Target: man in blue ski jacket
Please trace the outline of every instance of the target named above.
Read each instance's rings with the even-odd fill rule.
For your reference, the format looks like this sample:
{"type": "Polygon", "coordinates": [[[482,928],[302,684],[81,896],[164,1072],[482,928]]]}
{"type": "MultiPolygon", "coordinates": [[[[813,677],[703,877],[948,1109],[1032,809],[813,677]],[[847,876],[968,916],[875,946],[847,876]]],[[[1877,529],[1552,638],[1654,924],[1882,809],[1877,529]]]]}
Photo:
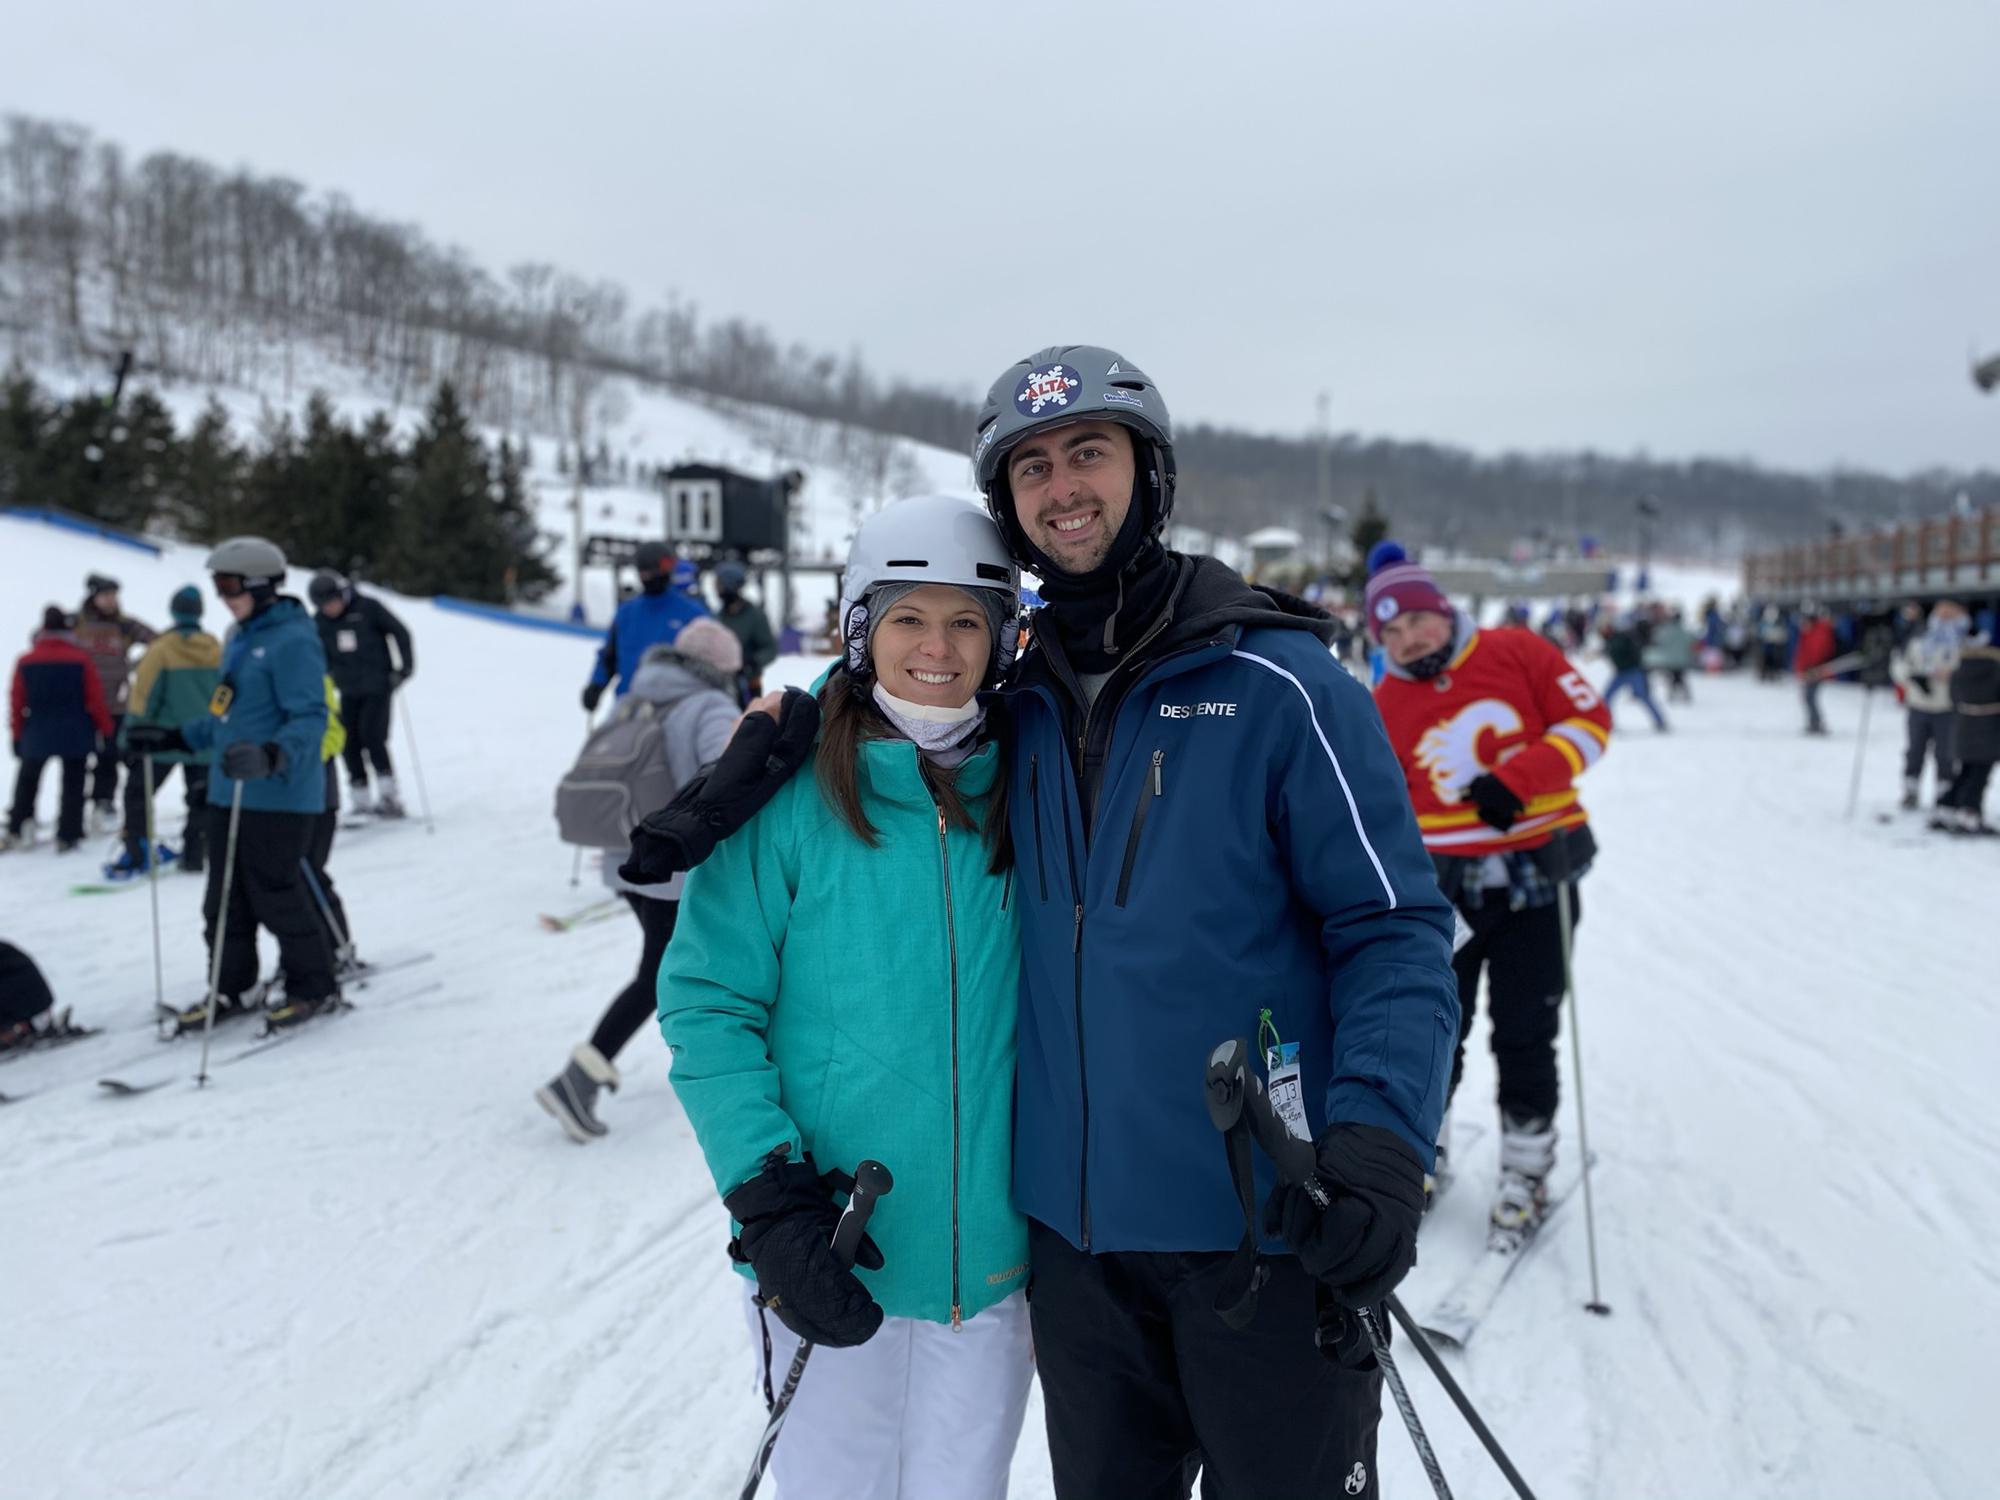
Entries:
{"type": "Polygon", "coordinates": [[[1043,580],[1034,647],[1009,695],[1014,736],[1010,809],[1023,947],[1013,1195],[1031,1219],[1031,1308],[1058,1496],[1182,1497],[1197,1467],[1208,1495],[1374,1494],[1381,1379],[1347,1309],[1380,1303],[1410,1267],[1458,1027],[1449,906],[1439,893],[1392,750],[1370,697],[1328,654],[1329,620],[1295,612],[1212,558],[1171,553],[1161,542],[1176,483],[1171,424],[1158,388],[1128,360],[1097,346],[1058,346],[1010,367],[987,394],[973,451],[978,483],[1018,562],[1043,580]],[[1256,1057],[1316,1150],[1324,1213],[1257,1154],[1255,1189],[1267,1275],[1247,1328],[1228,1327],[1215,1311],[1235,1249],[1253,1238],[1198,1083],[1211,1049],[1231,1037],[1257,1038],[1256,1057]]]}
{"type": "Polygon", "coordinates": [[[633,558],[643,591],[620,605],[596,659],[592,675],[581,696],[586,712],[594,712],[608,684],[617,679],[617,696],[624,696],[646,651],[655,645],[670,645],[690,620],[710,614],[700,597],[673,587],[677,559],[669,546],[659,542],[647,542],[638,548],[633,558]]]}
{"type": "MultiPolygon", "coordinates": [[[[208,884],[203,907],[211,953],[221,945],[217,992],[224,1008],[250,1006],[258,975],[257,928],[268,928],[278,940],[283,992],[270,998],[267,1020],[276,1029],[316,1016],[337,998],[332,951],[301,874],[316,820],[325,807],[322,744],[327,726],[326,659],[313,618],[299,599],[281,594],[288,566],[281,548],[261,537],[235,537],[220,543],[206,559],[216,591],[236,621],[223,647],[219,683],[207,715],[177,725],[135,725],[126,732],[126,747],[140,755],[170,751],[215,752],[209,783],[208,884]]],[[[182,1020],[199,1019],[200,1006],[182,1020]]]]}

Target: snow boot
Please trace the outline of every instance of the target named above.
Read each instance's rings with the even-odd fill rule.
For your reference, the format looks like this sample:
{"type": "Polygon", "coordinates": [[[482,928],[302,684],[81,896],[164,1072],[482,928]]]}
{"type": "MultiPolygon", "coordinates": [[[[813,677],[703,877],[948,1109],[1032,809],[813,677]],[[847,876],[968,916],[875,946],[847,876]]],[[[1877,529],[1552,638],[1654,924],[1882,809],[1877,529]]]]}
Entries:
{"type": "Polygon", "coordinates": [[[1500,1180],[1489,1215],[1488,1249],[1511,1252],[1522,1247],[1539,1228],[1548,1202],[1547,1179],[1553,1167],[1557,1134],[1551,1118],[1522,1119],[1501,1111],[1500,1180]]]}
{"type": "Polygon", "coordinates": [[[32,848],[35,844],[37,836],[37,826],[31,819],[19,829],[0,829],[0,852],[18,849],[24,850],[32,848]]]}
{"type": "Polygon", "coordinates": [[[607,1133],[607,1127],[595,1116],[593,1103],[600,1086],[616,1092],[619,1082],[617,1070],[594,1046],[587,1042],[576,1047],[562,1071],[536,1091],[535,1098],[573,1140],[581,1144],[607,1133]]]}
{"type": "Polygon", "coordinates": [[[401,803],[395,779],[390,776],[378,777],[378,799],[374,809],[377,815],[385,819],[401,819],[407,815],[401,803]]]}
{"type": "Polygon", "coordinates": [[[88,832],[94,836],[117,832],[122,826],[122,817],[115,803],[107,802],[92,802],[89,811],[88,832]]]}
{"type": "Polygon", "coordinates": [[[1919,781],[1915,778],[1905,778],[1903,785],[1903,793],[1899,806],[1902,811],[1915,811],[1919,806],[1919,781]]]}

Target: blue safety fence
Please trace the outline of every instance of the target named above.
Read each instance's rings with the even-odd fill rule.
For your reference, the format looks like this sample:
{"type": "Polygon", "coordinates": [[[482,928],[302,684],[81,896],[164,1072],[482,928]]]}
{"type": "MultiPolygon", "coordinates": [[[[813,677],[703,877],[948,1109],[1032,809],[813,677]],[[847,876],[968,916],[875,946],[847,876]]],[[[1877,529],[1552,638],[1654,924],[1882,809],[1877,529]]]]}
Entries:
{"type": "Polygon", "coordinates": [[[431,600],[437,607],[450,612],[468,615],[510,625],[602,641],[606,632],[602,627],[556,618],[518,613],[504,607],[440,595],[431,600]]]}
{"type": "Polygon", "coordinates": [[[0,511],[0,516],[36,523],[92,536],[100,540],[158,557],[164,549],[157,543],[96,521],[51,508],[24,506],[9,506],[0,511]]]}

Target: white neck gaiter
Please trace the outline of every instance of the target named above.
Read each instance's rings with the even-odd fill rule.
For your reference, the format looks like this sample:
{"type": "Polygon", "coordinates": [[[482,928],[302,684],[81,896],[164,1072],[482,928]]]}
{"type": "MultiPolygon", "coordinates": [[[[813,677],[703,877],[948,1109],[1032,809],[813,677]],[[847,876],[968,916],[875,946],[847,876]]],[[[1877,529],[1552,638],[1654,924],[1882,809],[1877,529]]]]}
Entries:
{"type": "Polygon", "coordinates": [[[970,749],[969,743],[983,725],[986,710],[976,697],[960,707],[952,708],[918,704],[901,699],[887,692],[878,679],[872,687],[872,699],[893,726],[927,755],[949,766],[963,760],[970,749]]]}

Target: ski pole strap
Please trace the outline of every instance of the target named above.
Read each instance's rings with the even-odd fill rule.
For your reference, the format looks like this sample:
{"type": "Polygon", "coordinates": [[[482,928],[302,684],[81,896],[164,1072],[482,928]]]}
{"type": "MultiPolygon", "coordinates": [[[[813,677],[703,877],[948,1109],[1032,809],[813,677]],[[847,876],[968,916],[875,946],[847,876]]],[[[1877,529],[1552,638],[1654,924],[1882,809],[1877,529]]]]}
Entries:
{"type": "Polygon", "coordinates": [[[1251,1135],[1246,1121],[1241,1114],[1223,1131],[1223,1138],[1233,1187],[1244,1215],[1244,1236],[1225,1267],[1214,1301],[1214,1310],[1231,1330],[1244,1330],[1255,1317],[1259,1292],[1269,1277],[1269,1267],[1263,1263],[1259,1251],[1251,1135]]]}

